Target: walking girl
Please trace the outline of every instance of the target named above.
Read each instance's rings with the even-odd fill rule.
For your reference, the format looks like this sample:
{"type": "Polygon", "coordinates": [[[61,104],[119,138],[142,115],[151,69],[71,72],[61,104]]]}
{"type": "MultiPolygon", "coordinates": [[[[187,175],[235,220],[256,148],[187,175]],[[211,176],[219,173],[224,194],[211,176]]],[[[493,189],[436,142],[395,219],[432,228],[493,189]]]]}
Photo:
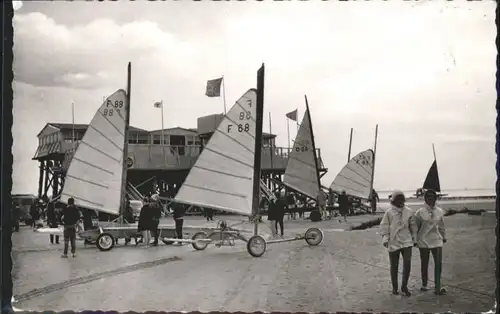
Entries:
{"type": "Polygon", "coordinates": [[[401,291],[404,296],[411,296],[408,286],[409,275],[410,277],[412,248],[416,243],[416,233],[417,229],[413,213],[409,208],[405,206],[405,195],[400,191],[396,191],[392,194],[391,201],[391,207],[386,211],[380,224],[380,235],[382,236],[383,246],[387,248],[389,252],[390,267],[390,271],[392,286],[392,293],[398,296],[398,276],[399,260],[400,254],[403,258],[403,275],[401,287],[401,291]]]}
{"type": "Polygon", "coordinates": [[[418,231],[417,236],[417,245],[420,251],[421,267],[421,276],[422,284],[421,291],[427,291],[428,277],[428,268],[431,253],[434,261],[434,269],[435,295],[444,295],[446,291],[441,285],[442,253],[442,249],[443,245],[446,241],[444,219],[444,211],[440,208],[436,206],[437,196],[436,192],[432,190],[428,190],[424,192],[425,206],[417,211],[415,215],[415,219],[418,231]]]}

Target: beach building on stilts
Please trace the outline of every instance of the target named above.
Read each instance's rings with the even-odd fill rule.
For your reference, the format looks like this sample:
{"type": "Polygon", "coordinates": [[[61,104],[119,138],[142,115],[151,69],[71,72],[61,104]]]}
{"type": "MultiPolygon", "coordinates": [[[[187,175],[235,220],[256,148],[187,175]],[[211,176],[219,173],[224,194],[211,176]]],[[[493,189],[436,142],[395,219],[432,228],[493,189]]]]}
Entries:
{"type": "MultiPolygon", "coordinates": [[[[128,182],[127,195],[130,199],[138,199],[149,193],[156,193],[165,198],[173,198],[176,194],[203,149],[224,117],[224,114],[214,114],[197,118],[197,128],[180,127],[166,128],[162,130],[147,130],[131,126],[129,127],[127,163],[128,169],[127,178],[128,182]]],[[[39,144],[33,159],[39,163],[38,197],[55,196],[59,195],[64,184],[65,174],[71,161],[74,152],[88,129],[88,124],[56,123],[48,122],[37,136],[39,144]]],[[[276,135],[263,132],[261,160],[262,164],[261,177],[264,184],[271,190],[279,186],[274,182],[281,182],[285,173],[290,152],[293,148],[280,147],[276,146],[276,135]]],[[[321,159],[320,149],[316,148],[316,153],[320,167],[319,172],[321,176],[327,172],[321,159]]]]}

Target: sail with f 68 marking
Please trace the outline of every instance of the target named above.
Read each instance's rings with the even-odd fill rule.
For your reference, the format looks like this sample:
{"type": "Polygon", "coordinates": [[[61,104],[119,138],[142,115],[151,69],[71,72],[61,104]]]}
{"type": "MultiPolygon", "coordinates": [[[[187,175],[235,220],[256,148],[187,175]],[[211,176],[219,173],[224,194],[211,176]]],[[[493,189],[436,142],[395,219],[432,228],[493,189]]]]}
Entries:
{"type": "Polygon", "coordinates": [[[69,165],[61,195],[60,201],[67,204],[68,198],[74,198],[76,206],[116,215],[120,212],[122,182],[123,178],[123,168],[125,133],[127,117],[129,113],[126,92],[120,89],[105,100],[91,121],[69,165]]]}
{"type": "Polygon", "coordinates": [[[284,174],[283,183],[287,186],[311,198],[316,199],[320,191],[318,170],[316,164],[314,147],[313,146],[313,138],[310,117],[309,108],[307,108],[295,139],[292,151],[290,152],[287,167],[284,174]]]}
{"type": "Polygon", "coordinates": [[[347,195],[365,199],[369,198],[371,191],[371,183],[373,171],[373,166],[374,154],[373,150],[369,149],[358,154],[349,161],[338,174],[333,181],[329,188],[338,193],[345,191],[347,195]]]}
{"type": "Polygon", "coordinates": [[[212,208],[250,216],[252,212],[255,145],[257,94],[256,89],[249,89],[228,112],[215,131],[201,153],[178,192],[175,198],[177,202],[203,207],[212,208]]]}

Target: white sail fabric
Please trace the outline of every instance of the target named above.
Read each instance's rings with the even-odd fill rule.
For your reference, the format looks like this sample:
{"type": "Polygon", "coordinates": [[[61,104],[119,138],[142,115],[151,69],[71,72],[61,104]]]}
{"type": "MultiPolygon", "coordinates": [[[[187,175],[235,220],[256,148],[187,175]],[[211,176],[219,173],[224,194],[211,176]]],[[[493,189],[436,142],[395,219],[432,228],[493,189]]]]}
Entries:
{"type": "Polygon", "coordinates": [[[232,107],[216,129],[183,183],[175,198],[178,202],[197,206],[222,210],[250,216],[252,212],[253,180],[254,167],[257,93],[256,89],[250,89],[232,107]]]}
{"type": "Polygon", "coordinates": [[[318,169],[316,168],[315,155],[313,148],[313,141],[311,129],[311,123],[308,108],[305,113],[294,143],[292,151],[290,152],[287,167],[284,176],[283,183],[289,187],[311,198],[315,199],[319,196],[320,188],[318,182],[318,169]]]}
{"type": "Polygon", "coordinates": [[[365,199],[368,199],[370,195],[371,183],[373,171],[373,164],[374,154],[373,150],[369,149],[358,154],[349,161],[338,174],[329,188],[338,193],[345,191],[347,195],[365,199]]]}
{"type": "Polygon", "coordinates": [[[124,141],[128,106],[126,92],[120,89],[105,100],[91,121],[69,165],[61,195],[61,202],[66,203],[72,196],[77,206],[111,214],[119,215],[121,200],[121,194],[123,175],[124,141]]]}

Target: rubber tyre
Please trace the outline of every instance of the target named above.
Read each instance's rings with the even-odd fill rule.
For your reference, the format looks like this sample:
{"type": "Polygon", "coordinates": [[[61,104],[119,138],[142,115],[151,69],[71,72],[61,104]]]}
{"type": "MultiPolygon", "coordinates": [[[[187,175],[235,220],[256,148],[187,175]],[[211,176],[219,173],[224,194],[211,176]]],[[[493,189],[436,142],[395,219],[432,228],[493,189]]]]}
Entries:
{"type": "MultiPolygon", "coordinates": [[[[198,251],[205,250],[208,245],[208,243],[204,242],[193,242],[192,245],[193,248],[198,251]]],[[[202,239],[207,239],[208,237],[208,235],[204,232],[198,232],[194,234],[191,239],[193,240],[202,239]]]]}
{"type": "Polygon", "coordinates": [[[96,245],[99,250],[104,252],[105,251],[109,251],[113,249],[115,245],[115,240],[113,236],[111,234],[107,233],[100,233],[96,240],[96,245]],[[109,244],[106,244],[104,245],[100,242],[104,242],[104,241],[109,244]]]}
{"type": "Polygon", "coordinates": [[[254,235],[248,240],[247,245],[247,249],[248,253],[254,257],[261,257],[265,252],[267,248],[267,245],[266,241],[262,236],[258,235],[254,235]],[[256,242],[261,242],[263,245],[262,250],[259,251],[254,249],[253,246],[255,243],[256,242]]]}
{"type": "Polygon", "coordinates": [[[318,222],[322,220],[321,218],[321,214],[320,214],[319,210],[313,210],[312,212],[311,210],[310,216],[310,220],[313,222],[318,222]]]}
{"type": "Polygon", "coordinates": [[[165,238],[161,238],[161,241],[166,245],[171,245],[175,242],[173,241],[168,241],[163,239],[165,238]]]}
{"type": "Polygon", "coordinates": [[[310,245],[311,246],[316,246],[322,243],[323,239],[323,233],[320,229],[316,228],[309,228],[305,233],[305,235],[304,235],[306,243],[310,245]]]}

